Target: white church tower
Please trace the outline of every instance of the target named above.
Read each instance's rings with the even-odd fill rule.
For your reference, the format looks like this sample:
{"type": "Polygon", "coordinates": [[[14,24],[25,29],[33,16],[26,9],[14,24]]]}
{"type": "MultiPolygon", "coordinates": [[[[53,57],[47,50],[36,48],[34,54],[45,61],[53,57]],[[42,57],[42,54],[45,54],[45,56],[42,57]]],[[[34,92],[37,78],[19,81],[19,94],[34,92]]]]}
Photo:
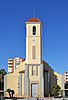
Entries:
{"type": "Polygon", "coordinates": [[[25,84],[26,82],[25,86],[24,90],[25,88],[25,95],[29,96],[27,95],[29,95],[33,97],[39,97],[37,96],[44,97],[44,84],[43,71],[42,56],[42,24],[40,20],[36,18],[33,18],[29,19],[26,23],[26,58],[25,73],[25,84]]]}
{"type": "Polygon", "coordinates": [[[26,21],[26,63],[29,64],[41,64],[42,62],[42,24],[40,20],[36,18],[31,18],[30,21],[29,19],[27,23],[26,21]]]}

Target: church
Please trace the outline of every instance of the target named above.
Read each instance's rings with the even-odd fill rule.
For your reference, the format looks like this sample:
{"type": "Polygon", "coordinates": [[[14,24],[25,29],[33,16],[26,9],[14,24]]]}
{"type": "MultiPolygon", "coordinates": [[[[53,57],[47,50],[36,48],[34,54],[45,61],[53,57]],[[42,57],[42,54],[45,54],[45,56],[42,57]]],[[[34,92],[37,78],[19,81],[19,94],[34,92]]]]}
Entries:
{"type": "MultiPolygon", "coordinates": [[[[21,63],[15,71],[11,73],[7,73],[9,74],[5,75],[4,80],[4,91],[5,91],[10,88],[11,90],[12,88],[15,92],[14,96],[17,97],[22,97],[26,98],[33,97],[38,97],[36,98],[41,97],[39,98],[47,96],[52,95],[52,91],[51,89],[52,85],[55,85],[57,81],[56,75],[54,74],[54,70],[44,61],[42,59],[42,22],[37,18],[30,18],[26,23],[26,57],[25,61],[21,62],[21,63]]],[[[7,92],[6,92],[4,94],[7,98],[8,94],[7,92]]]]}

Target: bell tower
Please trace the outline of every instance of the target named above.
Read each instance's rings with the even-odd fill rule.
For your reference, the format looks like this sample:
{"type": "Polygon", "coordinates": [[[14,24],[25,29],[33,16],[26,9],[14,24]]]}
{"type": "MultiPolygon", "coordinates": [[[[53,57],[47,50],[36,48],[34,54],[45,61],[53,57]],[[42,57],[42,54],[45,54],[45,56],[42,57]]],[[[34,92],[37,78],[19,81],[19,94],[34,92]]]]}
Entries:
{"type": "Polygon", "coordinates": [[[26,22],[26,63],[29,64],[41,64],[42,60],[42,24],[40,20],[36,18],[32,18],[27,21],[29,22],[26,22]]]}
{"type": "Polygon", "coordinates": [[[44,77],[43,70],[42,55],[42,24],[40,20],[36,18],[30,18],[26,23],[26,57],[25,72],[25,84],[24,89],[26,97],[27,96],[36,97],[41,96],[39,97],[44,97],[44,77]]]}

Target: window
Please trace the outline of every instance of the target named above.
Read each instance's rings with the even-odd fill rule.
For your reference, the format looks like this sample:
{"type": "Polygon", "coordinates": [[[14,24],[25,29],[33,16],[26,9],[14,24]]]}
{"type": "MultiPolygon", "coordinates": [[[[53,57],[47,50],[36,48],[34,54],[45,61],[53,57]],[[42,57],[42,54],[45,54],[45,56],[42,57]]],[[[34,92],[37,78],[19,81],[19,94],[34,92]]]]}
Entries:
{"type": "Polygon", "coordinates": [[[68,77],[68,75],[65,76],[68,77]]]}
{"type": "Polygon", "coordinates": [[[36,46],[32,46],[32,59],[36,59],[36,46]]]}
{"type": "Polygon", "coordinates": [[[32,75],[35,75],[35,70],[33,65],[32,68],[32,75]]]}
{"type": "Polygon", "coordinates": [[[68,72],[65,73],[68,74],[68,72]]]}
{"type": "Polygon", "coordinates": [[[38,66],[34,66],[36,65],[32,66],[32,75],[38,75],[38,66]]]}
{"type": "Polygon", "coordinates": [[[33,65],[32,67],[32,76],[33,74],[33,65]]]}
{"type": "Polygon", "coordinates": [[[35,70],[33,70],[33,75],[35,75],[35,70]]]}
{"type": "Polygon", "coordinates": [[[36,75],[38,75],[38,66],[36,66],[36,75]]]}
{"type": "Polygon", "coordinates": [[[33,26],[33,35],[36,35],[36,28],[37,27],[33,26]]]}

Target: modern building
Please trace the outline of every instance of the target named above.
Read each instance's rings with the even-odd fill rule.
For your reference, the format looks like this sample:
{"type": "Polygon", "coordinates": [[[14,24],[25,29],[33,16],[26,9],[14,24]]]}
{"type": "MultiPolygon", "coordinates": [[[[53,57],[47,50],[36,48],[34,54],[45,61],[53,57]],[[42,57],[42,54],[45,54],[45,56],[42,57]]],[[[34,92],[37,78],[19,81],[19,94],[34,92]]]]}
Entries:
{"type": "Polygon", "coordinates": [[[17,69],[21,62],[22,62],[26,59],[18,58],[20,57],[16,57],[14,58],[8,59],[8,73],[11,73],[15,71],[15,69],[17,69]]]}
{"type": "Polygon", "coordinates": [[[67,96],[68,98],[68,72],[67,70],[64,74],[64,86],[63,90],[64,96],[67,96]]]}
{"type": "Polygon", "coordinates": [[[61,88],[62,94],[63,97],[67,97],[66,96],[68,97],[68,72],[67,70],[64,74],[65,75],[60,74],[56,72],[53,73],[57,76],[57,86],[58,84],[61,88]]]}
{"type": "MultiPolygon", "coordinates": [[[[52,85],[58,84],[57,83],[57,78],[55,74],[54,75],[54,70],[44,61],[42,59],[42,22],[37,18],[30,18],[26,23],[26,57],[25,61],[21,62],[19,66],[13,71],[14,72],[6,75],[5,74],[4,80],[5,84],[4,87],[4,91],[5,91],[9,88],[14,90],[15,92],[15,96],[18,97],[43,97],[47,96],[52,93],[51,89],[52,85]]],[[[8,96],[7,92],[6,94],[5,92],[5,96],[8,96]]]]}
{"type": "Polygon", "coordinates": [[[64,74],[64,82],[67,83],[68,83],[68,72],[67,70],[64,74]]]}

